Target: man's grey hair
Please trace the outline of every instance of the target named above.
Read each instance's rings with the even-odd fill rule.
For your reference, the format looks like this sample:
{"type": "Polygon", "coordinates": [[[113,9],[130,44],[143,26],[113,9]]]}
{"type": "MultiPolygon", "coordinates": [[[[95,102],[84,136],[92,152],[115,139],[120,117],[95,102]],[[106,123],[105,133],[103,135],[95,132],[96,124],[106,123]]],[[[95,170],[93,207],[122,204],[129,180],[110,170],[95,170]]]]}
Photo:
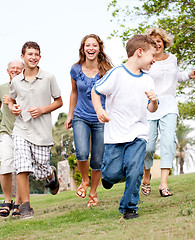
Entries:
{"type": "Polygon", "coordinates": [[[11,64],[15,62],[21,63],[23,66],[24,68],[24,63],[22,61],[18,60],[13,60],[9,62],[7,68],[9,69],[11,64]]]}

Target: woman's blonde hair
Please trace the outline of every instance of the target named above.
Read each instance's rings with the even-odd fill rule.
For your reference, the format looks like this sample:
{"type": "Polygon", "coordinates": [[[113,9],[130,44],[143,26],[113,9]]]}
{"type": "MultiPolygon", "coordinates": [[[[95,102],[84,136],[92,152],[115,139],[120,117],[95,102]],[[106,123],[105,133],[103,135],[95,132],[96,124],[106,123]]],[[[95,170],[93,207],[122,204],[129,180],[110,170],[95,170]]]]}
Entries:
{"type": "Polygon", "coordinates": [[[146,33],[146,35],[148,35],[150,37],[154,36],[158,36],[163,40],[164,44],[164,48],[168,48],[168,47],[172,46],[173,42],[173,40],[172,36],[168,35],[163,29],[159,28],[153,28],[149,29],[146,33]]]}
{"type": "Polygon", "coordinates": [[[113,67],[112,63],[108,57],[105,53],[104,50],[104,46],[103,42],[98,35],[92,34],[88,34],[90,35],[87,35],[82,39],[81,44],[79,50],[79,61],[75,64],[80,64],[82,65],[84,61],[85,63],[86,57],[84,52],[84,48],[85,42],[88,38],[95,38],[99,45],[98,64],[99,74],[100,78],[104,76],[106,72],[112,68],[113,67]]]}

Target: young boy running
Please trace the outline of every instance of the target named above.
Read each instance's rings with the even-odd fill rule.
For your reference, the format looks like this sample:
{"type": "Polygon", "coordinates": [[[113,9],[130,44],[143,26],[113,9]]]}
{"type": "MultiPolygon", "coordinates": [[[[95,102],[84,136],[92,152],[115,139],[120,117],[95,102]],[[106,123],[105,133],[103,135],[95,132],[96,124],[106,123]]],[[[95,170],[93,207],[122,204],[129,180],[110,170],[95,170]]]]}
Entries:
{"type": "Polygon", "coordinates": [[[154,56],[157,46],[153,40],[145,35],[136,35],[127,42],[126,48],[128,59],[126,63],[112,69],[101,79],[95,84],[92,90],[92,101],[98,118],[101,123],[105,123],[105,130],[104,135],[105,149],[102,167],[101,168],[103,188],[109,189],[116,183],[120,181],[124,175],[126,178],[126,184],[124,194],[120,202],[119,210],[123,215],[124,219],[130,219],[138,217],[137,210],[137,206],[139,199],[139,189],[143,173],[143,168],[146,145],[148,131],[147,122],[147,108],[150,112],[154,112],[158,107],[158,101],[154,91],[154,83],[151,77],[141,70],[149,70],[154,61],[154,56]],[[106,95],[106,111],[102,108],[100,100],[100,94],[106,95]]]}
{"type": "Polygon", "coordinates": [[[23,45],[21,57],[25,65],[23,72],[13,79],[10,89],[10,96],[12,101],[9,105],[10,110],[16,117],[15,125],[13,130],[14,146],[14,158],[17,176],[18,190],[23,203],[20,207],[20,218],[33,217],[33,211],[30,205],[29,180],[28,177],[29,173],[34,173],[37,179],[47,179],[47,183],[46,186],[50,188],[51,194],[57,194],[59,187],[59,182],[57,176],[56,168],[49,166],[50,153],[50,149],[53,143],[52,136],[52,129],[51,112],[63,105],[59,88],[53,75],[44,71],[37,66],[41,58],[39,45],[35,42],[27,42],[23,45]],[[54,102],[51,102],[51,98],[53,98],[54,102]]]}

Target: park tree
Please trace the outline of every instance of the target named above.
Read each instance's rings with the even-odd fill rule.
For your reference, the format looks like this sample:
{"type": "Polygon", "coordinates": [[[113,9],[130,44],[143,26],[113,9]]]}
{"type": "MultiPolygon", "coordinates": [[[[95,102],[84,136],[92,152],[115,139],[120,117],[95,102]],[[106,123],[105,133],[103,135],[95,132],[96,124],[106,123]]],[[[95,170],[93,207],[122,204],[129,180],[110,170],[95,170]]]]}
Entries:
{"type": "Polygon", "coordinates": [[[191,137],[188,136],[191,131],[194,130],[193,128],[188,125],[184,125],[183,123],[178,123],[176,134],[177,136],[177,142],[176,151],[177,149],[176,158],[176,167],[177,169],[179,165],[180,167],[180,174],[182,174],[184,173],[183,169],[184,165],[184,161],[188,167],[189,163],[189,161],[192,160],[194,165],[194,163],[195,163],[193,158],[192,153],[195,153],[195,151],[193,147],[195,143],[195,140],[191,137]]]}

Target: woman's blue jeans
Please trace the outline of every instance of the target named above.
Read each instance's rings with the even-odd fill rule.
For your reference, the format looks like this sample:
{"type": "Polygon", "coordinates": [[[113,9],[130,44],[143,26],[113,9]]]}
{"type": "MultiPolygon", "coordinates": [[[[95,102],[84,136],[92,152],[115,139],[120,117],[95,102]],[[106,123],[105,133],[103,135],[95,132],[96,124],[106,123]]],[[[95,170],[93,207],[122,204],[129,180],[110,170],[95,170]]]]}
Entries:
{"type": "Polygon", "coordinates": [[[111,183],[114,184],[120,181],[124,175],[126,179],[126,182],[124,194],[120,202],[119,211],[123,214],[124,210],[131,209],[137,210],[138,209],[137,205],[139,200],[139,190],[143,174],[143,168],[146,145],[145,140],[136,138],[134,141],[126,143],[114,144],[105,144],[105,150],[103,159],[103,163],[101,168],[102,178],[111,183]]]}
{"type": "Polygon", "coordinates": [[[93,122],[82,119],[76,116],[74,116],[72,121],[73,129],[74,140],[76,151],[76,156],[77,160],[82,161],[87,161],[89,157],[90,148],[91,146],[91,152],[90,167],[94,170],[100,170],[102,163],[103,156],[104,150],[104,125],[99,122],[93,122]],[[91,140],[91,145],[90,142],[90,138],[91,140]]]}

